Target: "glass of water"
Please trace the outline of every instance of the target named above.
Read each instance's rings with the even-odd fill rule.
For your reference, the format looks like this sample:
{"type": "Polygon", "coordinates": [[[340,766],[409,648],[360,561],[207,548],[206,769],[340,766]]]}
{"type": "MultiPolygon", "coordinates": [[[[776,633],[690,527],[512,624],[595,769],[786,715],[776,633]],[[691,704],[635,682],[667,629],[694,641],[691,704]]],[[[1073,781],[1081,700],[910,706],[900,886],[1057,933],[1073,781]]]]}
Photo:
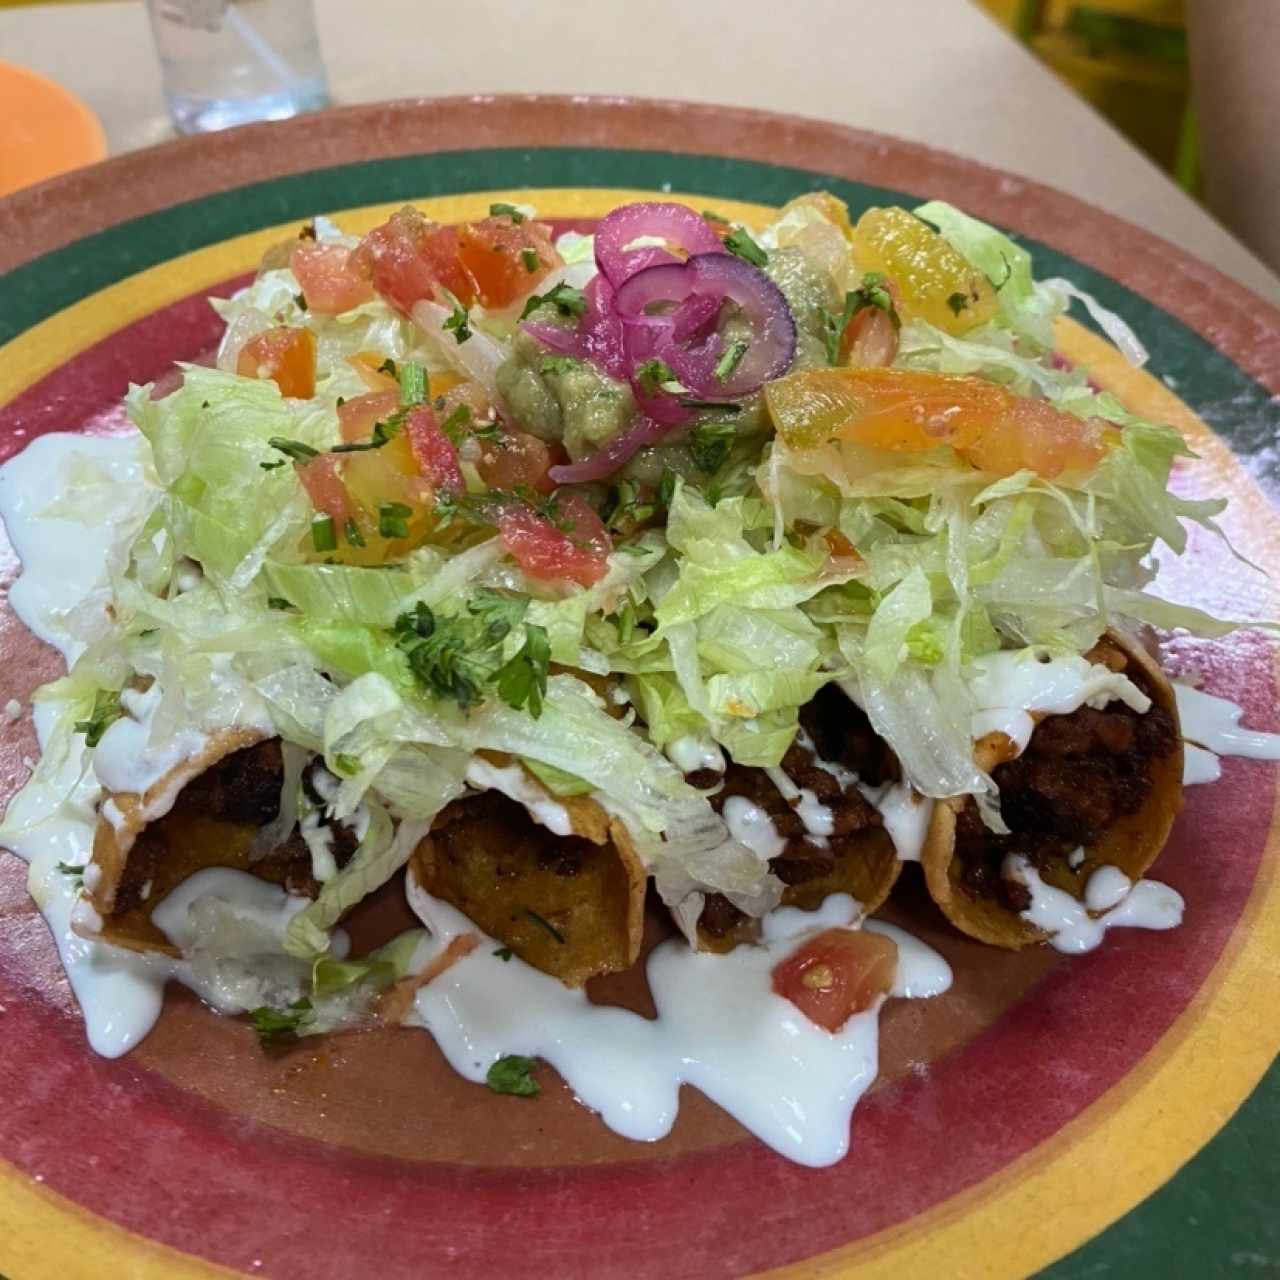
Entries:
{"type": "Polygon", "coordinates": [[[145,0],[161,65],[165,97],[177,131],[186,134],[217,130],[254,121],[282,119],[325,106],[330,98],[316,31],[312,0],[145,0]]]}

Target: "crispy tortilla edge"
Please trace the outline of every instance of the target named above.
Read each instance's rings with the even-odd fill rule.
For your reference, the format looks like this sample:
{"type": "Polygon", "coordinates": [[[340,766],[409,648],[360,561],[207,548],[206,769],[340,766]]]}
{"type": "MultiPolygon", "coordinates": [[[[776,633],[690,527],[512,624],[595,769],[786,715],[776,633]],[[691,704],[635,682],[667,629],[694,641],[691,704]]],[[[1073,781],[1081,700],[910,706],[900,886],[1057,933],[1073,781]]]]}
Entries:
{"type": "MultiPolygon", "coordinates": [[[[1139,683],[1155,705],[1171,715],[1175,728],[1175,748],[1154,764],[1151,792],[1139,810],[1114,822],[1096,845],[1088,847],[1081,873],[1064,867],[1054,883],[1081,899],[1088,874],[1099,865],[1114,865],[1136,884],[1162,852],[1182,803],[1183,746],[1174,689],[1154,658],[1133,635],[1109,628],[1101,640],[1122,652],[1143,678],[1139,683]]],[[[1049,935],[990,897],[973,897],[960,886],[959,863],[954,854],[956,818],[967,797],[941,800],[936,804],[922,850],[921,861],[929,894],[954,928],[985,944],[1015,950],[1046,941],[1049,935]]],[[[974,752],[985,771],[999,762],[999,746],[984,739],[974,752]]]]}

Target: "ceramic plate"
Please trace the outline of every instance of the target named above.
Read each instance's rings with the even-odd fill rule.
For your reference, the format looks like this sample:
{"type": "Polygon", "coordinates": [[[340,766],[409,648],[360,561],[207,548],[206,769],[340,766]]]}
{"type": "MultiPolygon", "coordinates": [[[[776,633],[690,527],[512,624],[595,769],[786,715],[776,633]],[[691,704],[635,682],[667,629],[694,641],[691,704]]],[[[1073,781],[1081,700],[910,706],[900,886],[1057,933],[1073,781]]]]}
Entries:
{"type": "MultiPolygon", "coordinates": [[[[115,1275],[169,1280],[239,1274],[335,1280],[358,1276],[706,1277],[782,1270],[792,1276],[962,1276],[1213,1275],[1242,1260],[1276,1266],[1280,1077],[1265,1077],[1280,1040],[1273,995],[1280,941],[1275,765],[1231,758],[1218,785],[1192,789],[1157,873],[1188,898],[1185,926],[1171,933],[1123,931],[1087,957],[995,953],[947,932],[910,875],[893,909],[952,962],[957,985],[945,999],[885,1009],[881,1079],[856,1114],[850,1158],[824,1171],[789,1165],[688,1089],[674,1134],[650,1146],[614,1137],[550,1077],[538,1101],[494,1096],[455,1077],[426,1036],[384,1032],[308,1041],[283,1054],[263,1054],[246,1024],[216,1018],[178,989],[154,1033],[131,1057],[95,1058],[16,859],[0,858],[0,1270],[12,1280],[115,1275]]],[[[531,201],[543,215],[582,227],[620,201],[673,192],[754,223],[796,193],[825,186],[859,209],[937,195],[1013,230],[1033,247],[1039,275],[1068,275],[1126,318],[1152,347],[1151,373],[1136,373],[1087,328],[1066,325],[1063,344],[1134,407],[1182,427],[1201,457],[1178,471],[1179,491],[1232,495],[1225,527],[1244,556],[1275,565],[1280,314],[1175,247],[1043,187],[891,139],[773,115],[637,102],[489,98],[355,108],[134,153],[0,202],[0,448],[1,460],[47,430],[118,431],[122,391],[212,347],[220,327],[204,296],[237,288],[266,246],[318,211],[362,231],[408,199],[444,222],[482,215],[493,200],[531,201]]],[[[1214,644],[1173,641],[1167,659],[1244,706],[1251,727],[1278,729],[1275,652],[1248,632],[1214,644]]],[[[26,699],[60,664],[5,611],[0,616],[0,702],[16,697],[25,709],[0,746],[0,800],[21,784],[35,748],[26,699]]],[[[1280,616],[1278,599],[1209,538],[1197,538],[1169,584],[1184,597],[1226,613],[1280,616]]],[[[596,999],[636,1002],[644,997],[624,978],[593,987],[596,999]]],[[[373,931],[403,910],[389,893],[356,926],[373,931]]],[[[18,565],[6,548],[0,574],[9,583],[18,565]]]]}

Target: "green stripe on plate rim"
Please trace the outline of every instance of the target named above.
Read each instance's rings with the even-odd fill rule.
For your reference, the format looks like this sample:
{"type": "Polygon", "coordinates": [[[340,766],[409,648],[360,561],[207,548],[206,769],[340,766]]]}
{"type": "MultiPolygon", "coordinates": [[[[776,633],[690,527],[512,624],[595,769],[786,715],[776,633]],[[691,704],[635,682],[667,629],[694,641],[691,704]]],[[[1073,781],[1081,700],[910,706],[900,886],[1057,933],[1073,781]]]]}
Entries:
{"type": "MultiPolygon", "coordinates": [[[[30,262],[0,279],[0,344],[95,291],[186,252],[270,225],[345,207],[490,189],[526,187],[621,187],[683,191],[777,205],[807,190],[828,189],[848,203],[854,215],[875,204],[915,205],[917,199],[903,192],[794,168],[722,157],[584,148],[503,148],[411,156],[347,164],[246,185],[127,221],[30,262]]],[[[1277,1065],[1234,1120],[1161,1190],[1102,1235],[1042,1273],[1044,1280],[1081,1280],[1106,1271],[1129,1275],[1211,1275],[1228,1268],[1280,1268],[1280,1221],[1267,1207],[1276,1178],[1273,1153],[1280,1149],[1280,1069],[1277,1065]],[[1257,1200],[1239,1194],[1245,1186],[1258,1188],[1257,1200]]],[[[1280,430],[1280,401],[1181,321],[1103,274],[1028,237],[1014,236],[1033,251],[1038,276],[1066,275],[1132,324],[1152,352],[1150,368],[1206,419],[1261,476],[1280,480],[1280,463],[1272,455],[1280,430]]]]}

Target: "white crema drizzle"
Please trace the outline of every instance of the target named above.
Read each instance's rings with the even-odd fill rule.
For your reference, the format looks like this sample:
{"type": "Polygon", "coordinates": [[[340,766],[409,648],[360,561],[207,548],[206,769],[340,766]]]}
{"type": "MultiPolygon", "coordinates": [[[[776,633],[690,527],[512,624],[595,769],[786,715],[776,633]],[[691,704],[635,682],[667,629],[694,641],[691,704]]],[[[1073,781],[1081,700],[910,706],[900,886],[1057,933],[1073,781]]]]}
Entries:
{"type": "MultiPolygon", "coordinates": [[[[647,973],[658,1016],[653,1021],[623,1009],[592,1004],[585,995],[514,958],[505,962],[494,954],[497,944],[481,935],[478,947],[420,990],[407,1022],[429,1029],[452,1066],[467,1079],[482,1083],[491,1064],[506,1054],[537,1056],[552,1064],[580,1100],[622,1136],[650,1142],[666,1136],[675,1121],[681,1084],[697,1087],[763,1141],[792,1160],[815,1167],[837,1162],[848,1150],[851,1113],[878,1070],[878,1015],[880,1003],[853,1017],[835,1034],[820,1029],[771,988],[772,970],[783,957],[821,930],[857,923],[861,910],[849,895],[831,895],[815,913],[782,907],[764,918],[762,946],[743,946],[724,956],[694,952],[681,941],[664,942],[649,955],[647,973]]],[[[898,972],[890,995],[915,998],[941,994],[951,985],[951,971],[940,955],[898,928],[872,921],[863,926],[892,938],[898,947],[898,972]]],[[[410,879],[410,902],[431,932],[436,956],[456,937],[479,932],[460,911],[426,894],[410,879]]]]}

